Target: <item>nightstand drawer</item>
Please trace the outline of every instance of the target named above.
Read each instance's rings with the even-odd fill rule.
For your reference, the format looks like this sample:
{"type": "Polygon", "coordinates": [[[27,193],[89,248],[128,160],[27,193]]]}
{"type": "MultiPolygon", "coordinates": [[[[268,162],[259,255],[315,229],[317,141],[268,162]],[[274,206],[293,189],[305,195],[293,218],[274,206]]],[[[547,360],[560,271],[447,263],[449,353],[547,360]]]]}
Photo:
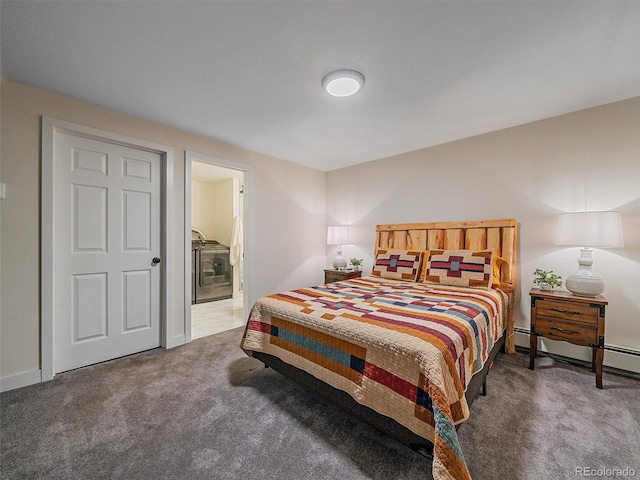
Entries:
{"type": "Polygon", "coordinates": [[[327,269],[325,272],[325,283],[338,282],[360,277],[362,273],[361,271],[347,270],[342,270],[327,269]]]}
{"type": "Polygon", "coordinates": [[[543,299],[537,299],[536,304],[537,315],[571,321],[591,325],[595,328],[598,322],[599,308],[588,304],[578,303],[574,303],[566,301],[558,301],[543,299]]]}
{"type": "Polygon", "coordinates": [[[535,332],[539,335],[555,340],[567,341],[577,345],[588,346],[598,344],[597,331],[596,326],[583,325],[559,320],[541,317],[539,316],[535,323],[535,332]]]}
{"type": "Polygon", "coordinates": [[[339,273],[341,272],[336,271],[336,273],[330,272],[326,273],[325,276],[325,283],[326,283],[338,282],[346,279],[345,275],[341,274],[339,273]]]}

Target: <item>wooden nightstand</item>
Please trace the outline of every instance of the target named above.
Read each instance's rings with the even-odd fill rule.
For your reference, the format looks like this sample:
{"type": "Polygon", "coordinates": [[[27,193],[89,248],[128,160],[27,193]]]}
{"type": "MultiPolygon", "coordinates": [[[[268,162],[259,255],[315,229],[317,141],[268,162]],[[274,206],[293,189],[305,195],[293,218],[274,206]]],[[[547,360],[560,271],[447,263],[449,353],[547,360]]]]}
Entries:
{"type": "Polygon", "coordinates": [[[576,345],[592,347],[592,370],[596,375],[596,387],[602,389],[602,368],[605,336],[605,312],[608,302],[604,296],[588,297],[576,296],[566,291],[543,291],[533,287],[530,291],[531,303],[530,360],[529,368],[533,370],[537,351],[537,337],[542,336],[550,339],[569,342],[576,345]]]}
{"type": "Polygon", "coordinates": [[[354,271],[330,269],[325,269],[325,284],[340,281],[361,277],[362,271],[354,271]]]}

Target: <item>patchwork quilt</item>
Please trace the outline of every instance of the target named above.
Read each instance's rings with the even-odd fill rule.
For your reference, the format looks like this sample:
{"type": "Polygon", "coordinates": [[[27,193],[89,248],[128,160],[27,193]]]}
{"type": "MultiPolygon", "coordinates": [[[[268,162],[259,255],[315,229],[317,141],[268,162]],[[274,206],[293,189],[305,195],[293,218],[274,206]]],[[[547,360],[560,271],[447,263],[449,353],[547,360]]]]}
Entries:
{"type": "Polygon", "coordinates": [[[470,478],[458,441],[455,425],[468,419],[469,410],[464,394],[471,377],[482,368],[494,343],[501,337],[504,328],[505,296],[498,290],[434,285],[368,277],[270,295],[258,300],[252,308],[241,345],[247,354],[257,351],[273,355],[294,366],[351,395],[355,400],[396,421],[434,444],[433,475],[435,479],[459,479],[470,478]]]}

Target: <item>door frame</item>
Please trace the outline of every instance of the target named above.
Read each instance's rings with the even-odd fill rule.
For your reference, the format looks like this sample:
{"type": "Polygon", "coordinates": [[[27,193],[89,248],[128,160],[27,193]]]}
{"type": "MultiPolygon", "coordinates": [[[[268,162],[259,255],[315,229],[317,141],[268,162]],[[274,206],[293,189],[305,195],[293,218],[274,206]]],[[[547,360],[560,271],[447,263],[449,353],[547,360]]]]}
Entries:
{"type": "Polygon", "coordinates": [[[40,299],[41,333],[41,381],[52,380],[56,373],[54,357],[54,304],[55,300],[53,287],[54,275],[54,235],[56,220],[54,197],[55,190],[54,169],[55,135],[59,132],[147,151],[159,154],[162,161],[161,169],[162,176],[160,188],[161,196],[161,228],[160,237],[163,266],[160,282],[160,311],[161,347],[168,348],[184,343],[184,336],[174,336],[173,305],[173,273],[174,269],[173,248],[173,180],[173,148],[168,146],[73,123],[49,117],[42,116],[41,125],[42,144],[41,187],[41,254],[40,299]]]}
{"type": "Polygon", "coordinates": [[[191,280],[192,276],[191,267],[191,222],[192,204],[191,200],[192,186],[192,161],[198,161],[216,166],[244,172],[243,227],[243,249],[244,257],[243,280],[244,284],[243,297],[243,314],[248,315],[251,296],[253,289],[251,270],[253,255],[253,227],[251,195],[253,191],[253,175],[251,167],[241,163],[223,160],[219,158],[190,151],[185,151],[184,194],[184,250],[185,264],[184,276],[185,280],[184,297],[185,304],[184,309],[186,342],[191,342],[191,280]]]}

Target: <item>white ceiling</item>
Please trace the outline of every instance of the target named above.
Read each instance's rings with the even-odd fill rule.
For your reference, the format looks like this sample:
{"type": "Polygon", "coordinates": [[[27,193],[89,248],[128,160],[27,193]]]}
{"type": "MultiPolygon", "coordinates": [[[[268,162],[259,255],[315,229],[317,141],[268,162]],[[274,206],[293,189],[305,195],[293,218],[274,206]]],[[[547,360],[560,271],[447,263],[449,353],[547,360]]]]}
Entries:
{"type": "Polygon", "coordinates": [[[640,95],[640,1],[528,0],[484,1],[229,1],[57,1],[1,0],[2,77],[318,169],[330,170],[640,95]],[[352,98],[332,98],[321,90],[321,78],[330,71],[341,68],[357,69],[367,77],[364,89],[352,98]]]}

